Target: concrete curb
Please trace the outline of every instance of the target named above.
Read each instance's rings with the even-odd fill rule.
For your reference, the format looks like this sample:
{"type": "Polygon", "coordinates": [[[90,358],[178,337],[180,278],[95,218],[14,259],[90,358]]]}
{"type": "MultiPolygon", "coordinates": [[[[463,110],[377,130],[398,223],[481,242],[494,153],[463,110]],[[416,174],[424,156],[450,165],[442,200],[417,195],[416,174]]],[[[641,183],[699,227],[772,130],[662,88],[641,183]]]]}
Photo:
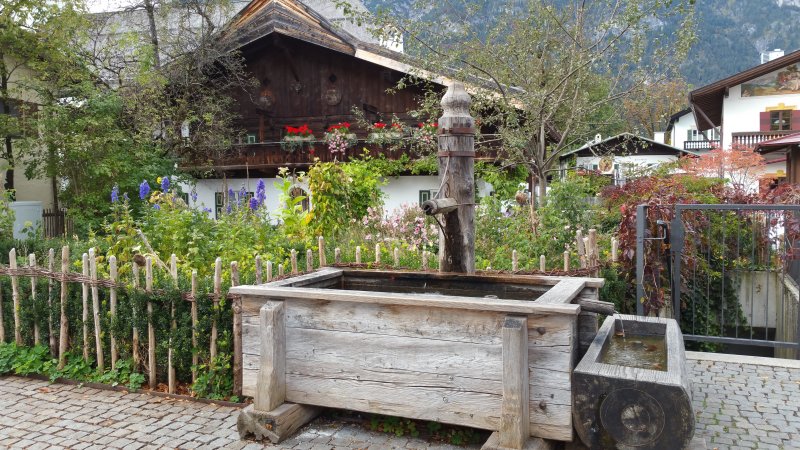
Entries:
{"type": "Polygon", "coordinates": [[[688,360],[709,361],[742,364],[747,364],[774,367],[778,367],[794,369],[800,369],[800,360],[795,360],[776,358],[736,355],[716,353],[704,352],[698,352],[686,351],[686,357],[688,360]]]}

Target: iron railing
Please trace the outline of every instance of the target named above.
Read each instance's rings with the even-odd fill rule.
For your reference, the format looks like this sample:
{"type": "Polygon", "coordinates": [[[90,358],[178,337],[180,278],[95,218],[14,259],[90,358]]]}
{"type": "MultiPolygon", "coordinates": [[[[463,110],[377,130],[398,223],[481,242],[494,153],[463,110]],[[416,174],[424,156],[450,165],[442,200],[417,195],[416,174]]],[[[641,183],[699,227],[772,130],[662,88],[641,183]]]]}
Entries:
{"type": "Polygon", "coordinates": [[[681,324],[685,340],[709,343],[724,346],[771,347],[784,356],[788,350],[794,358],[800,357],[800,318],[798,312],[800,301],[796,280],[800,271],[800,205],[674,204],[671,222],[648,223],[646,205],[640,205],[637,212],[637,313],[644,314],[644,301],[653,297],[653,289],[668,291],[668,302],[660,313],[671,315],[681,324]]]}

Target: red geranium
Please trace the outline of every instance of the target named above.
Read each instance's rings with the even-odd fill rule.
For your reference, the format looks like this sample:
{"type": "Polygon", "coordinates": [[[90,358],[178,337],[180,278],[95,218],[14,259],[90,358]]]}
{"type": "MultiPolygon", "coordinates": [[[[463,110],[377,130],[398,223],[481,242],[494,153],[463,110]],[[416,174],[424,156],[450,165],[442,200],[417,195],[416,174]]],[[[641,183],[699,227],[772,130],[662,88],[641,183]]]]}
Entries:
{"type": "Polygon", "coordinates": [[[342,122],[337,124],[336,124],[329,127],[327,131],[329,132],[333,132],[337,130],[340,130],[344,132],[348,132],[351,125],[349,122],[342,122]]]}
{"type": "Polygon", "coordinates": [[[286,126],[286,132],[287,136],[309,136],[313,134],[311,129],[309,128],[307,124],[304,124],[299,127],[286,126]]]}
{"type": "Polygon", "coordinates": [[[385,128],[387,124],[382,122],[377,122],[372,126],[376,129],[381,130],[385,129],[385,128]]]}

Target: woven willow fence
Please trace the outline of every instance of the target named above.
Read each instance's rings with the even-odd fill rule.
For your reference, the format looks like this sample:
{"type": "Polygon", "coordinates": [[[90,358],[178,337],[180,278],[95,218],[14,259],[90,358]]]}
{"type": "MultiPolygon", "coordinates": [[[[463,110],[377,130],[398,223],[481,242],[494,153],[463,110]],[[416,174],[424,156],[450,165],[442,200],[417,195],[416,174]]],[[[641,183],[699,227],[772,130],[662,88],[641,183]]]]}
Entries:
{"type": "MultiPolygon", "coordinates": [[[[118,267],[116,257],[97,255],[94,248],[82,254],[79,261],[72,262],[69,246],[61,248],[60,270],[56,270],[55,250],[50,249],[46,258],[38,259],[35,254],[17,256],[15,248],[9,252],[9,265],[0,265],[0,277],[10,281],[11,303],[0,282],[0,344],[12,338],[17,345],[46,345],[62,369],[69,352],[80,352],[84,360],[93,362],[100,373],[106,370],[108,360],[113,371],[121,358],[132,358],[134,370],[146,373],[150,389],[157,389],[157,381],[166,379],[168,393],[175,393],[178,381],[195,382],[199,365],[212,363],[223,348],[230,354],[233,376],[233,395],[241,396],[242,365],[240,299],[227,293],[227,288],[240,283],[240,267],[236,261],[230,262],[230,279],[223,285],[223,260],[216,258],[213,278],[199,279],[195,269],[187,279],[180,278],[177,258],[172,254],[168,264],[153,256],[136,255],[128,264],[118,267]],[[71,271],[70,267],[81,267],[81,273],[71,271]],[[107,274],[107,278],[98,277],[99,273],[107,274]]],[[[306,249],[304,268],[300,268],[298,250],[291,249],[287,260],[277,264],[257,256],[245,279],[258,284],[328,266],[325,240],[319,236],[317,250],[306,249]]],[[[408,257],[405,267],[401,266],[401,250],[395,247],[390,250],[384,243],[366,247],[357,246],[349,252],[334,247],[334,266],[393,269],[408,268],[408,257]],[[389,265],[381,261],[386,255],[392,260],[389,265]]],[[[580,267],[570,268],[571,255],[568,249],[563,256],[564,265],[548,271],[544,254],[539,257],[538,273],[553,275],[597,276],[600,264],[595,231],[591,229],[586,237],[577,232],[575,246],[580,267]]],[[[436,256],[426,251],[414,251],[414,269],[430,270],[436,256]]],[[[518,253],[512,251],[512,272],[520,274],[518,253]]],[[[616,240],[611,241],[611,261],[617,260],[616,240]]]]}

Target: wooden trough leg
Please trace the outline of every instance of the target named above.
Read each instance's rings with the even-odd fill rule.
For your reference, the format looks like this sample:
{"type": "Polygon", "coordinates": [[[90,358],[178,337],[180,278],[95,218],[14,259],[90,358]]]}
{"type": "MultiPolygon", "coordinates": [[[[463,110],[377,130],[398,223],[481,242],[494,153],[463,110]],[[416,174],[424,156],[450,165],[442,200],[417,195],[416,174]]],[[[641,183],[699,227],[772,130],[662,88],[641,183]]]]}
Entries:
{"type": "Polygon", "coordinates": [[[554,447],[549,442],[542,439],[530,437],[529,388],[528,337],[527,317],[510,315],[505,318],[502,330],[503,380],[503,396],[500,431],[493,433],[483,446],[481,450],[520,450],[549,449],[554,447]]]}
{"type": "Polygon", "coordinates": [[[319,414],[320,408],[302,405],[286,403],[285,364],[286,353],[285,332],[285,309],[283,301],[267,301],[260,310],[261,346],[260,366],[254,403],[241,411],[237,421],[237,428],[242,439],[252,434],[257,440],[267,438],[274,443],[282,441],[319,414]]]}

